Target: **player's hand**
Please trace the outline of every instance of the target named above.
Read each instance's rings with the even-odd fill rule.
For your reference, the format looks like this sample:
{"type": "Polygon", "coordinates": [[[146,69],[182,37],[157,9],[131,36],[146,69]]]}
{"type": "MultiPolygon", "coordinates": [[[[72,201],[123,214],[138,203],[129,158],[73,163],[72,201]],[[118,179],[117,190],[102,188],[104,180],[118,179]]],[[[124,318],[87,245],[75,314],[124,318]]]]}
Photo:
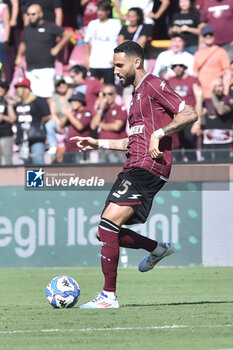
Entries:
{"type": "Polygon", "coordinates": [[[98,149],[98,140],[91,137],[86,137],[77,136],[70,138],[70,141],[75,141],[77,146],[78,147],[80,152],[83,151],[89,150],[93,150],[98,149]]]}
{"type": "Polygon", "coordinates": [[[163,151],[162,153],[159,149],[159,141],[160,141],[158,137],[153,133],[151,136],[150,140],[149,151],[150,154],[153,159],[159,158],[163,157],[163,151]]]}

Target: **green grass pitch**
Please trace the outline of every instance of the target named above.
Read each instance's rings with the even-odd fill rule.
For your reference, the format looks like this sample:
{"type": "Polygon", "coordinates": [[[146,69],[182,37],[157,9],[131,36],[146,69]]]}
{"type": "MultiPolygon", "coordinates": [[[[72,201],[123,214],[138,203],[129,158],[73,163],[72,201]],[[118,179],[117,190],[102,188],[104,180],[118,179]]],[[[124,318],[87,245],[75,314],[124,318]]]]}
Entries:
{"type": "Polygon", "coordinates": [[[99,268],[68,268],[46,269],[1,269],[1,283],[0,290],[1,300],[0,313],[1,317],[0,336],[0,350],[23,350],[57,350],[64,349],[71,350],[75,349],[82,350],[129,350],[133,349],[170,350],[206,350],[233,349],[233,268],[228,267],[216,268],[192,267],[182,268],[158,268],[146,273],[139,273],[136,268],[120,268],[118,278],[118,297],[120,304],[120,309],[98,310],[80,310],[78,306],[92,299],[97,291],[101,291],[103,279],[99,268]],[[81,294],[78,305],[71,309],[53,309],[48,303],[45,296],[45,289],[48,282],[54,277],[61,274],[67,274],[76,279],[80,285],[81,294]]]}

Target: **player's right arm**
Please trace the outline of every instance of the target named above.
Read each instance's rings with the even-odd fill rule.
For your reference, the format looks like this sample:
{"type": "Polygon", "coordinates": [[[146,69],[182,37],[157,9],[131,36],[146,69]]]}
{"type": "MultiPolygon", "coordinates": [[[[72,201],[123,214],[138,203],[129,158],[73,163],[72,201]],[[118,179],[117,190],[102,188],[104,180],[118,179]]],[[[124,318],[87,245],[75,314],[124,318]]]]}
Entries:
{"type": "Polygon", "coordinates": [[[125,151],[127,150],[128,142],[128,138],[120,139],[95,139],[91,137],[86,137],[77,136],[70,138],[71,141],[75,141],[80,151],[93,150],[99,149],[99,148],[112,150],[121,151],[125,151]]]}

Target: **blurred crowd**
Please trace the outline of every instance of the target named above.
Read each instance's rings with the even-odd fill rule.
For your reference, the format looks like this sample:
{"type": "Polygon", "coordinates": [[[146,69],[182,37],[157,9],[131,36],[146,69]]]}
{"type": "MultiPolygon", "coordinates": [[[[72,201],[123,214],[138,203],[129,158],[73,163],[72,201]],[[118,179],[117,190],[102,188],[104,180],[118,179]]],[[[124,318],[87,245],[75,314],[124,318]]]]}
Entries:
{"type": "Polygon", "coordinates": [[[114,74],[112,59],[114,47],[126,40],[137,41],[144,48],[146,70],[161,79],[161,83],[166,82],[198,112],[198,121],[173,137],[174,160],[183,162],[192,161],[233,161],[233,153],[233,0],[176,0],[63,0],[0,0],[0,64],[1,68],[0,87],[0,166],[16,164],[74,164],[88,162],[115,163],[124,161],[124,154],[108,151],[79,153],[76,145],[70,138],[77,135],[108,139],[125,138],[128,132],[127,119],[133,87],[122,88],[114,74]]]}

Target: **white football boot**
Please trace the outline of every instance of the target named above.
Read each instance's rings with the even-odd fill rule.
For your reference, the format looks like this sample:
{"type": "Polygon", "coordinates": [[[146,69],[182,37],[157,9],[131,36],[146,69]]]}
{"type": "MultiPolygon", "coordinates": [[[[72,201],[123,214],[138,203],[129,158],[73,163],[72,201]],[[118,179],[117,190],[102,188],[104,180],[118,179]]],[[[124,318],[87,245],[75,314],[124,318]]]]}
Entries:
{"type": "Polygon", "coordinates": [[[168,256],[174,253],[175,251],[175,249],[174,244],[170,243],[158,243],[158,245],[153,252],[152,252],[147,256],[139,263],[138,268],[140,272],[146,272],[154,268],[155,265],[161,260],[167,256],[168,256]]]}
{"type": "Polygon", "coordinates": [[[119,308],[119,305],[118,300],[116,296],[114,298],[110,298],[102,292],[101,294],[99,293],[97,293],[96,297],[91,301],[87,303],[80,306],[80,309],[91,309],[110,308],[119,308]]]}

